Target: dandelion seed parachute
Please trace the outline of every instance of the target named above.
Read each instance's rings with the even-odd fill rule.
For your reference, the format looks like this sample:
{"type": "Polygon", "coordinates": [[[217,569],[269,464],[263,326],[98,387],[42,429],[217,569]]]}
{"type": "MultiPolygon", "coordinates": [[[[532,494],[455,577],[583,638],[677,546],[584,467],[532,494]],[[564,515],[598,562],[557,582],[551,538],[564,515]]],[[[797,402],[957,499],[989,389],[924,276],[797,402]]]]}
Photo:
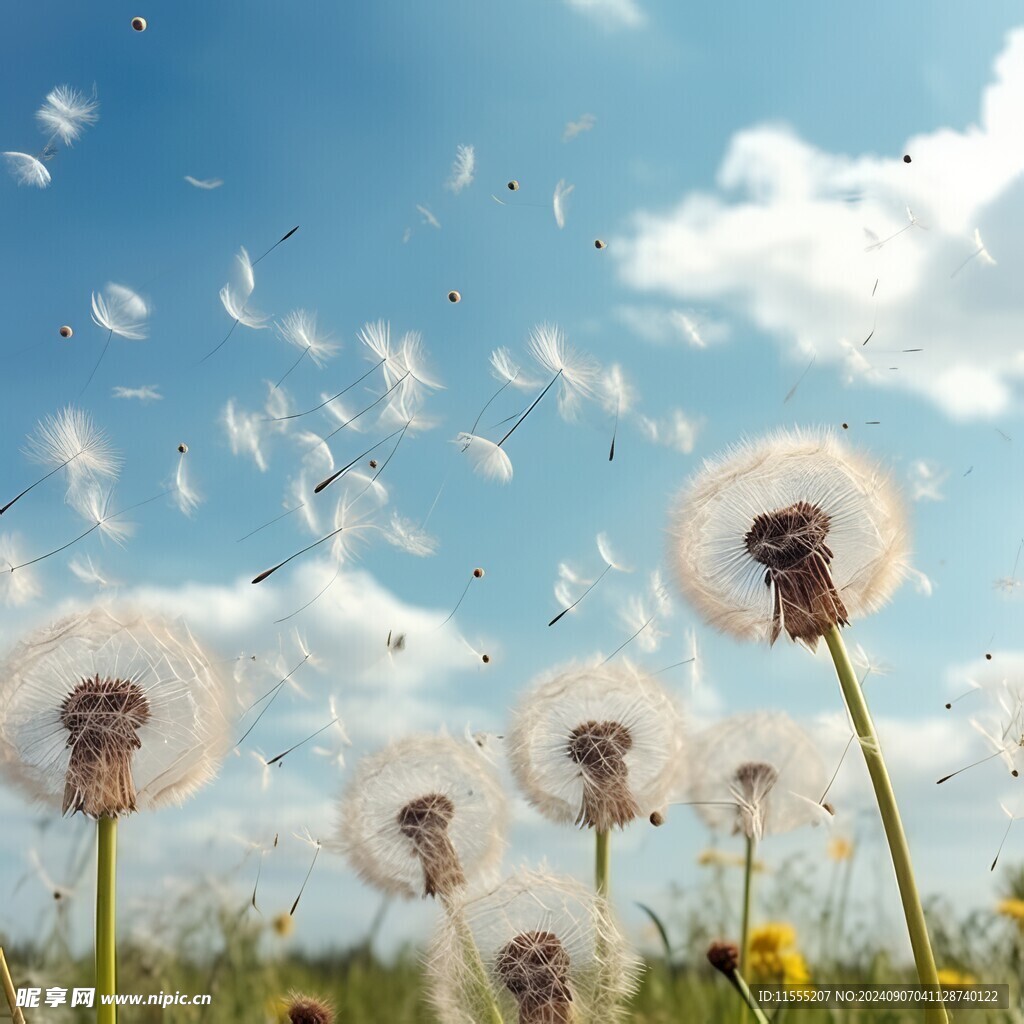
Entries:
{"type": "Polygon", "coordinates": [[[446,187],[456,195],[466,188],[473,182],[475,174],[475,146],[459,144],[457,147],[455,160],[446,187]]]}
{"type": "Polygon", "coordinates": [[[509,482],[514,474],[511,461],[504,449],[497,444],[479,435],[460,433],[455,441],[467,455],[475,472],[487,478],[503,483],[509,482]]]}
{"type": "Polygon", "coordinates": [[[758,441],[739,444],[717,460],[708,460],[670,510],[670,560],[679,588],[712,626],[745,639],[774,641],[783,630],[813,647],[828,627],[866,614],[883,605],[904,577],[907,560],[906,528],[902,505],[895,490],[879,468],[838,441],[829,431],[780,431],[758,441]]]}
{"type": "Polygon", "coordinates": [[[13,151],[3,152],[9,173],[19,185],[33,186],[42,189],[48,187],[51,182],[51,176],[48,170],[40,160],[29,154],[13,151]]]}
{"type": "Polygon", "coordinates": [[[43,132],[52,140],[59,137],[64,144],[70,146],[81,134],[85,128],[96,123],[98,119],[98,103],[95,96],[88,98],[65,84],[53,89],[47,96],[43,105],[35,114],[43,132]]]}
{"type": "Polygon", "coordinates": [[[8,655],[0,672],[0,769],[29,796],[67,811],[82,811],[92,816],[111,816],[181,801],[212,778],[228,746],[229,688],[208,655],[185,628],[131,609],[110,610],[99,607],[64,618],[25,637],[8,655]]]}
{"type": "Polygon", "coordinates": [[[560,667],[540,677],[518,704],[508,736],[508,754],[513,776],[529,802],[550,820],[607,831],[664,807],[675,783],[685,743],[683,718],[673,699],[653,678],[624,659],[614,665],[591,662],[560,667]]]}
{"type": "Polygon", "coordinates": [[[828,772],[821,755],[810,736],[785,713],[763,712],[733,716],[713,725],[696,738],[689,785],[678,784],[677,798],[694,800],[697,813],[710,829],[741,834],[759,841],[766,835],[785,833],[806,825],[817,825],[824,819],[819,802],[828,783],[828,772]]]}
{"type": "Polygon", "coordinates": [[[431,999],[441,1019],[452,1024],[472,1024],[489,1018],[462,932],[468,928],[505,1021],[523,1024],[560,1024],[624,1020],[623,1003],[637,987],[641,966],[612,920],[607,903],[574,880],[542,871],[519,871],[489,893],[459,902],[455,914],[444,919],[432,943],[427,966],[431,999]]]}
{"type": "Polygon", "coordinates": [[[41,593],[41,586],[36,574],[30,569],[17,572],[11,571],[14,565],[21,563],[24,559],[21,550],[21,538],[16,534],[0,534],[0,605],[7,607],[19,607],[30,602],[41,593]]]}
{"type": "Polygon", "coordinates": [[[565,179],[561,179],[556,186],[553,197],[552,204],[553,212],[556,223],[559,229],[564,228],[565,224],[566,206],[568,198],[574,189],[576,185],[566,185],[565,179]]]}
{"type": "Polygon", "coordinates": [[[491,883],[503,853],[506,812],[505,798],[495,770],[472,747],[445,736],[418,736],[403,739],[361,760],[339,806],[337,844],[361,879],[385,892],[408,898],[423,895],[451,896],[464,885],[491,883]]]}

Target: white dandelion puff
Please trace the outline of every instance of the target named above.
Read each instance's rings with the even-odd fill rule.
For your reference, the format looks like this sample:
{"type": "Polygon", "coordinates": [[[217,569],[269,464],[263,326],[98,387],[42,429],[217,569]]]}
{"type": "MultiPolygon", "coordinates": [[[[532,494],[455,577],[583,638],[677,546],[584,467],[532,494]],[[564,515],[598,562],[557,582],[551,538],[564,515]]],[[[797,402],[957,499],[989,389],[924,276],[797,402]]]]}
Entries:
{"type": "Polygon", "coordinates": [[[565,419],[573,419],[581,401],[595,398],[600,369],[597,363],[590,357],[572,350],[567,344],[564,332],[557,325],[543,324],[532,329],[528,343],[528,349],[531,355],[552,377],[551,386],[557,379],[559,383],[558,406],[560,412],[565,419]]]}
{"type": "Polygon", "coordinates": [[[412,555],[419,557],[427,557],[436,553],[438,540],[420,528],[417,524],[393,511],[388,527],[384,532],[384,538],[392,545],[412,555]]]}
{"type": "Polygon", "coordinates": [[[216,665],[185,628],[129,609],[96,608],[67,617],[29,635],[10,652],[0,673],[0,771],[32,797],[72,813],[79,811],[94,817],[114,817],[133,811],[181,801],[212,778],[227,748],[228,688],[216,665]]]}
{"type": "Polygon", "coordinates": [[[457,195],[473,182],[475,173],[475,149],[473,145],[459,144],[456,150],[456,155],[446,187],[450,191],[457,195]]]}
{"type": "Polygon", "coordinates": [[[8,151],[3,154],[9,173],[19,186],[24,185],[44,189],[51,183],[51,176],[49,171],[39,159],[29,154],[13,151],[8,151]]]}
{"type": "Polygon", "coordinates": [[[264,473],[267,469],[267,462],[262,448],[264,432],[261,419],[257,416],[235,408],[235,399],[229,399],[222,414],[222,421],[228,436],[232,454],[236,455],[247,453],[253,458],[258,469],[264,473]]]}
{"type": "Polygon", "coordinates": [[[278,387],[296,367],[307,355],[317,367],[324,367],[326,360],[338,352],[338,345],[331,340],[329,335],[321,333],[317,326],[316,314],[300,309],[288,314],[277,326],[278,332],[282,339],[300,350],[301,354],[278,382],[278,387]]]}
{"type": "Polygon", "coordinates": [[[109,282],[103,292],[93,292],[91,297],[92,319],[100,327],[128,340],[141,340],[147,337],[146,321],[150,315],[150,306],[139,294],[126,286],[109,282]]]}
{"type": "Polygon", "coordinates": [[[624,659],[614,665],[596,663],[572,664],[544,674],[522,699],[514,713],[506,745],[513,776],[529,802],[551,820],[606,832],[663,807],[671,792],[685,746],[682,714],[671,697],[651,676],[624,659]]]}
{"type": "Polygon", "coordinates": [[[712,726],[696,737],[689,784],[678,785],[679,798],[693,801],[698,815],[713,830],[742,835],[759,842],[765,835],[784,833],[806,825],[816,825],[823,819],[820,802],[829,780],[824,760],[809,735],[786,714],[774,711],[735,715],[712,726]]]}
{"type": "Polygon", "coordinates": [[[578,1024],[601,1021],[612,1024],[625,1019],[625,1001],[636,990],[642,966],[613,922],[607,901],[572,879],[541,871],[519,871],[488,893],[460,900],[443,920],[432,943],[428,961],[429,995],[441,1019],[452,1024],[470,1024],[495,1018],[527,1024],[578,1024]],[[480,983],[480,964],[488,985],[480,983]]]}
{"type": "Polygon", "coordinates": [[[389,894],[410,898],[420,895],[450,898],[465,886],[490,881],[503,853],[506,810],[504,796],[495,770],[473,750],[446,736],[418,736],[403,739],[360,761],[339,805],[338,844],[361,879],[389,894]]]}
{"type": "Polygon", "coordinates": [[[715,461],[709,459],[671,509],[670,558],[679,588],[712,626],[742,638],[775,641],[783,631],[813,647],[826,631],[882,606],[906,574],[906,529],[902,505],[884,473],[874,464],[850,451],[827,431],[779,432],[759,441],[740,444],[715,461]]]}
{"type": "Polygon", "coordinates": [[[76,556],[69,561],[68,566],[74,576],[84,583],[104,588],[115,585],[93,561],[91,556],[76,556]]]}
{"type": "Polygon", "coordinates": [[[52,140],[59,137],[64,144],[69,146],[76,141],[84,130],[98,121],[98,104],[95,94],[90,98],[66,85],[56,86],[48,95],[44,103],[35,115],[42,131],[52,140]]]}

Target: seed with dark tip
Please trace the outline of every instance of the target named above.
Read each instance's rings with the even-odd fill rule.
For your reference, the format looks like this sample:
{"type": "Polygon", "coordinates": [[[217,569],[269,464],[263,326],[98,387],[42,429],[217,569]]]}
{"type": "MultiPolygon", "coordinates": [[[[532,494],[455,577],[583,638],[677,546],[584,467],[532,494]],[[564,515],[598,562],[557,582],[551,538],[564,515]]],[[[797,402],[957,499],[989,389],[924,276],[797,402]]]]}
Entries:
{"type": "Polygon", "coordinates": [[[147,26],[147,22],[145,18],[141,17],[133,17],[131,23],[131,25],[134,30],[138,32],[142,32],[146,30],[147,26]]]}
{"type": "Polygon", "coordinates": [[[73,336],[73,331],[72,327],[68,325],[60,326],[59,333],[61,337],[67,339],[73,336]]]}

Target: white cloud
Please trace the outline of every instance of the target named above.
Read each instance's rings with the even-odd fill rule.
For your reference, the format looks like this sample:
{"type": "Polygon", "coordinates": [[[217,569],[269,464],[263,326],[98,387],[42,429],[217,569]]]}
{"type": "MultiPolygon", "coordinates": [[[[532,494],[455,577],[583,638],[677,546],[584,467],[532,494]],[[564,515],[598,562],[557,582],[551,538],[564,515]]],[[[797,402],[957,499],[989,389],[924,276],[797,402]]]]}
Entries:
{"type": "Polygon", "coordinates": [[[848,378],[918,392],[957,419],[993,417],[1010,409],[1024,369],[1020,354],[1019,326],[1024,309],[1015,271],[1024,252],[1024,150],[1019,143],[1019,125],[1024,114],[1024,31],[1014,31],[994,66],[994,81],[982,94],[979,123],[961,129],[943,128],[908,139],[900,153],[852,156],[824,152],[781,125],[757,125],[734,135],[719,168],[715,193],[688,193],[674,210],[635,214],[633,238],[617,240],[614,252],[624,281],[639,290],[725,306],[795,349],[794,358],[845,361],[848,378]],[[996,265],[979,257],[963,264],[977,249],[975,231],[979,227],[996,265]],[[918,223],[908,228],[907,207],[918,223]],[[869,345],[861,344],[875,326],[869,345]]]}
{"type": "Polygon", "coordinates": [[[634,28],[643,25],[646,19],[636,0],[566,0],[569,6],[590,16],[606,27],[611,28],[625,27],[634,28]]]}
{"type": "Polygon", "coordinates": [[[911,486],[913,501],[942,501],[945,497],[941,489],[948,476],[948,472],[932,461],[920,459],[913,462],[908,473],[908,479],[911,486]]]}

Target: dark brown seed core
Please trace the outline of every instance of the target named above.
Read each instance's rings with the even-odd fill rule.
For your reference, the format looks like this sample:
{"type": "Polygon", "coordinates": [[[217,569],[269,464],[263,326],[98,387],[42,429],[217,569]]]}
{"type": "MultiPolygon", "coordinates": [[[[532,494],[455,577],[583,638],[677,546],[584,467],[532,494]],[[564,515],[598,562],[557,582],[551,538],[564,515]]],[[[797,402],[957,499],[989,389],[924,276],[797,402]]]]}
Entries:
{"type": "Polygon", "coordinates": [[[334,1024],[334,1013],[330,1006],[314,998],[302,996],[290,999],[287,1012],[290,1024],[334,1024]]]}
{"type": "Polygon", "coordinates": [[[803,640],[812,646],[834,625],[847,625],[847,611],[832,581],[829,566],[834,556],[826,541],[831,524],[830,515],[809,502],[800,501],[784,508],[756,516],[745,538],[746,549],[755,560],[766,567],[765,584],[773,588],[773,607],[770,640],[774,644],[784,628],[793,640],[803,640]]]}
{"type": "Polygon", "coordinates": [[[713,942],[708,950],[707,957],[712,966],[728,976],[737,970],[739,965],[739,950],[735,944],[724,942],[713,942]]]}
{"type": "Polygon", "coordinates": [[[136,809],[136,794],[131,767],[132,753],[142,746],[137,733],[151,718],[149,703],[144,691],[137,683],[127,680],[96,677],[82,680],[62,702],[60,714],[61,723],[68,733],[67,746],[72,749],[65,782],[63,813],[81,812],[94,817],[115,817],[136,809]]]}
{"type": "Polygon", "coordinates": [[[552,932],[535,931],[519,934],[499,950],[494,963],[494,971],[515,998],[519,1006],[519,1024],[569,1024],[572,1020],[572,994],[569,985],[570,958],[560,940],[552,932]]]}
{"type": "Polygon", "coordinates": [[[566,752],[571,760],[580,766],[583,780],[583,798],[576,824],[608,832],[614,826],[622,827],[641,813],[628,786],[628,767],[624,758],[634,744],[628,728],[617,722],[599,722],[591,720],[578,726],[571,732],[566,752]]]}
{"type": "Polygon", "coordinates": [[[420,860],[424,875],[424,896],[449,895],[465,884],[465,878],[456,852],[448,835],[448,827],[454,817],[455,807],[449,797],[436,793],[420,797],[407,804],[398,812],[398,823],[402,834],[411,840],[416,855],[420,860]]]}

